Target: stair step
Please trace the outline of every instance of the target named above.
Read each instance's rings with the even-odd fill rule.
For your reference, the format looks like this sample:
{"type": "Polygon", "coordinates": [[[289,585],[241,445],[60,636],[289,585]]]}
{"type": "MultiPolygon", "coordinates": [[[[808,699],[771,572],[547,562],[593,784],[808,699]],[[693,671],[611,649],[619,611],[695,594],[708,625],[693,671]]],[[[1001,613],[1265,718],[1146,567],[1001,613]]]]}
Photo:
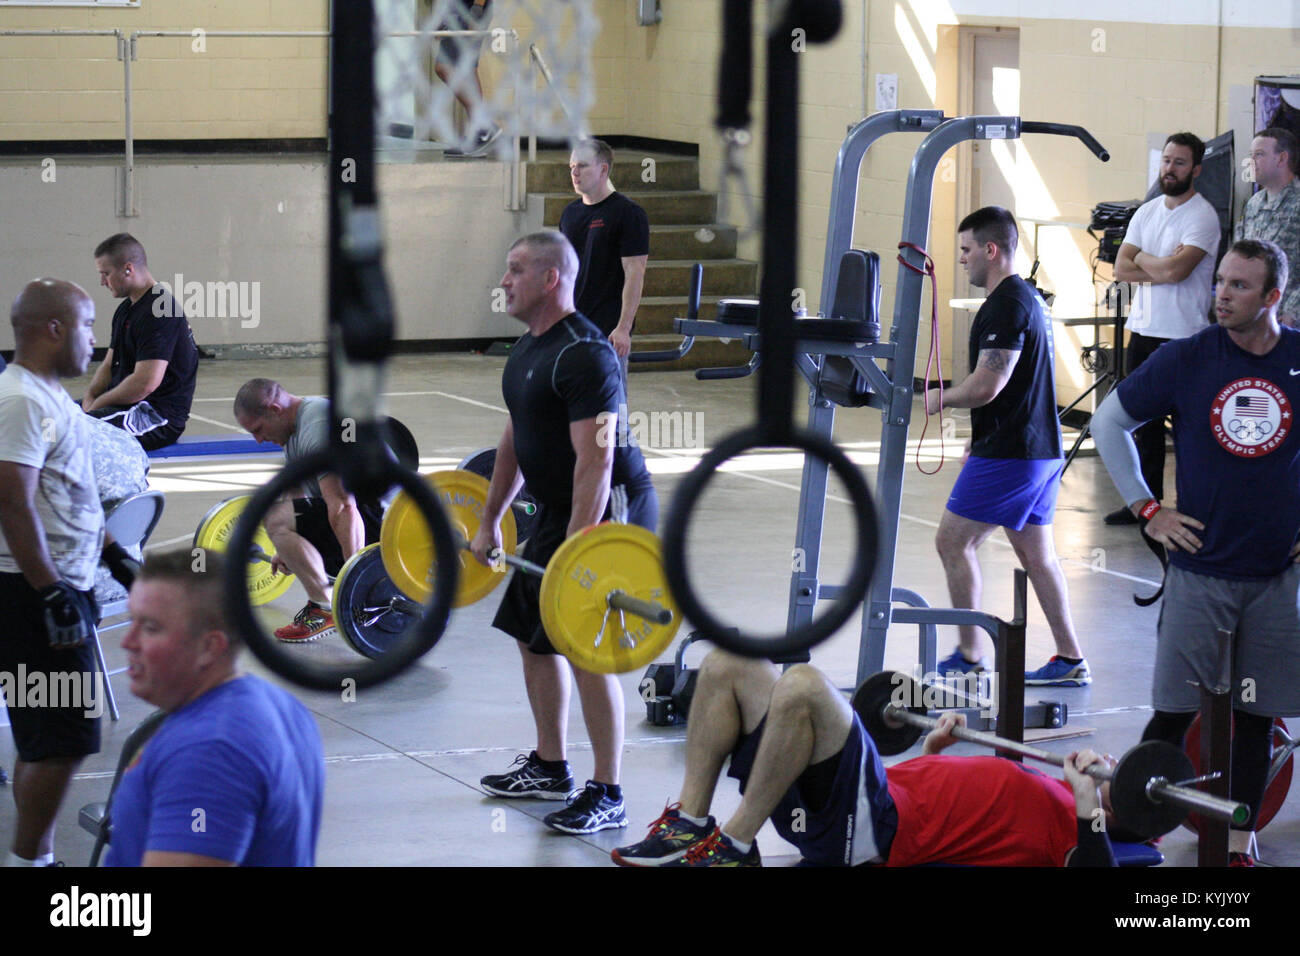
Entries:
{"type": "MultiPolygon", "coordinates": [[[[627,149],[616,149],[611,180],[620,191],[699,190],[698,160],[693,158],[627,149]]],[[[558,151],[539,151],[537,161],[527,165],[527,192],[573,192],[568,164],[569,154],[558,151]]]]}
{"type": "MultiPolygon", "coordinates": [[[[714,296],[753,297],[758,286],[758,263],[749,260],[735,259],[710,260],[705,264],[703,280],[703,295],[714,296]]],[[[693,260],[652,260],[648,263],[643,291],[643,296],[680,296],[684,298],[688,293],[693,260]]]]}
{"type": "MultiPolygon", "coordinates": [[[[628,191],[624,193],[644,208],[650,222],[655,225],[690,224],[714,223],[717,211],[717,197],[715,193],[696,190],[665,190],[657,192],[628,191]]],[[[530,195],[530,201],[540,199],[543,203],[543,225],[550,227],[558,226],[563,209],[576,197],[571,193],[537,193],[530,195]]]]}
{"type": "Polygon", "coordinates": [[[736,227],[719,224],[702,225],[676,225],[650,226],[650,259],[712,260],[736,258],[738,234],[736,227]]]}
{"type": "MultiPolygon", "coordinates": [[[[673,335],[673,320],[686,317],[687,299],[685,295],[671,296],[643,297],[638,308],[635,329],[635,335],[673,335]]],[[[701,296],[699,319],[712,320],[716,318],[717,304],[719,298],[730,296],[701,296]]]]}
{"type": "MultiPolygon", "coordinates": [[[[744,365],[750,361],[752,353],[737,340],[725,343],[718,339],[697,338],[688,354],[682,359],[669,363],[630,363],[629,371],[654,371],[677,370],[744,365]]],[[[678,335],[643,335],[639,333],[633,336],[632,344],[633,352],[676,348],[682,338],[678,335]]]]}

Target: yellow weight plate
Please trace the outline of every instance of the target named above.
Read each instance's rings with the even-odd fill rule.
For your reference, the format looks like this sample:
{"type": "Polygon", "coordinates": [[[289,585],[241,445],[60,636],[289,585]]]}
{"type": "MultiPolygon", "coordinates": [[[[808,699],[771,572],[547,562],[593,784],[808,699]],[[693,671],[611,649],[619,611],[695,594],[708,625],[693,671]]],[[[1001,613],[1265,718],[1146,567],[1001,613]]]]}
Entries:
{"type": "MultiPolygon", "coordinates": [[[[393,582],[408,598],[423,603],[430,599],[435,572],[432,535],[423,516],[406,493],[402,492],[395,498],[385,514],[381,529],[380,546],[384,567],[393,582]]],[[[453,531],[468,542],[472,540],[480,526],[489,485],[486,479],[466,471],[450,470],[424,476],[446,511],[453,531]]],[[[476,602],[491,592],[505,578],[501,570],[482,565],[468,551],[461,551],[455,608],[476,602]]],[[[502,548],[512,554],[517,544],[515,523],[511,508],[507,510],[501,524],[502,548]]]]}
{"type": "MultiPolygon", "coordinates": [[[[275,556],[275,549],[264,527],[260,524],[254,537],[254,544],[268,560],[249,560],[247,568],[248,589],[251,603],[256,606],[274,601],[285,594],[295,582],[295,576],[287,573],[273,574],[269,559],[275,556]]],[[[251,495],[241,495],[220,502],[206,513],[196,529],[192,547],[210,549],[224,554],[240,516],[251,499],[251,495]]]]}
{"type": "Polygon", "coordinates": [[[546,632],[555,648],[584,670],[601,673],[623,673],[641,668],[656,660],[671,642],[682,620],[664,578],[660,544],[656,534],[635,525],[603,523],[568,539],[556,552],[548,564],[540,595],[541,615],[546,632]],[[607,596],[616,589],[640,599],[657,602],[672,611],[672,622],[662,625],[628,612],[611,609],[606,617],[607,596]]]}

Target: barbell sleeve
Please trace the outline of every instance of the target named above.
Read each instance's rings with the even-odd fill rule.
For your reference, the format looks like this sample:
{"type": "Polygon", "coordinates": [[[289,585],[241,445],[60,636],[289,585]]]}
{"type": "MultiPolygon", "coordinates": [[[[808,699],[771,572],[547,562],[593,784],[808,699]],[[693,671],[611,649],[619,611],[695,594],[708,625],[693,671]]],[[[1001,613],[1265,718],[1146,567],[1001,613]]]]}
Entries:
{"type": "MultiPolygon", "coordinates": [[[[1216,818],[1236,823],[1244,823],[1251,814],[1247,805],[1173,783],[1156,776],[1148,781],[1146,788],[1147,795],[1151,800],[1171,802],[1216,818]]],[[[952,737],[1006,752],[1013,753],[1060,767],[1065,766],[1065,756],[987,733],[955,725],[949,732],[952,737]]],[[[917,714],[887,702],[883,711],[883,718],[888,722],[907,724],[929,730],[935,729],[939,723],[938,718],[917,714]]],[[[1114,777],[1110,768],[1102,764],[1091,764],[1084,772],[1099,782],[1108,782],[1114,777]]]]}
{"type": "Polygon", "coordinates": [[[659,625],[666,625],[671,623],[673,617],[672,611],[657,602],[641,599],[620,590],[615,590],[609,593],[607,600],[610,606],[647,619],[659,625]]]}

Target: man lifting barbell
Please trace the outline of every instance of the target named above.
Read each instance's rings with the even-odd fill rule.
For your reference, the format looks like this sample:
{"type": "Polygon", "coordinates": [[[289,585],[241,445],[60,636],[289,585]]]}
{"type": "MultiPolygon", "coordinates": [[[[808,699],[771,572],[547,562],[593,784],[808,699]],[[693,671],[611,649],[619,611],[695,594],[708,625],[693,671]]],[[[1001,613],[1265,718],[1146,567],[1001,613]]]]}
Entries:
{"type": "MultiPolygon", "coordinates": [[[[543,566],[567,538],[611,515],[654,530],[659,506],[642,454],[617,413],[627,402],[618,360],[608,340],[574,308],[573,288],[578,270],[577,254],[561,233],[549,231],[530,234],[511,246],[502,283],[509,313],[529,328],[512,349],[503,373],[502,391],[510,416],[501,439],[481,524],[470,545],[476,559],[485,564],[502,542],[498,523],[524,480],[540,506],[536,524],[522,557],[543,566]]],[[[574,783],[566,757],[566,732],[570,686],[568,662],[557,654],[542,624],[539,600],[541,582],[535,575],[515,574],[492,625],[518,640],[528,696],[537,731],[537,747],[506,773],[486,776],[480,783],[491,795],[562,800],[571,793],[574,783]]],[[[544,818],[548,826],[571,834],[627,826],[620,782],[625,700],[617,677],[572,668],[596,761],[591,781],[569,806],[544,818]]]]}
{"type": "MultiPolygon", "coordinates": [[[[359,500],[346,491],[337,475],[323,474],[299,488],[297,494],[286,494],[268,512],[263,525],[277,552],[271,567],[295,574],[307,592],[308,602],[291,623],[274,631],[276,638],[285,642],[315,641],[334,628],[330,580],[362,546],[378,541],[384,505],[378,500],[359,500]]],[[[327,398],[298,398],[272,379],[254,378],[240,387],[234,402],[234,417],[259,443],[267,441],[283,447],[287,464],[329,447],[329,406],[327,398]]]]}
{"type": "Polygon", "coordinates": [[[1064,761],[1065,782],[1005,758],[939,756],[941,751],[957,741],[949,731],[965,722],[958,714],[945,714],[925,742],[922,756],[885,769],[873,740],[844,697],[826,676],[809,664],[796,664],[783,674],[771,663],[713,650],[701,665],[688,727],[685,777],[678,801],[668,806],[642,842],[613,850],[613,860],[623,866],[758,866],[761,858],[754,838],[767,818],[810,864],[914,866],[930,862],[1012,866],[1114,866],[1114,856],[1099,820],[1110,815],[1103,786],[1083,771],[1104,758],[1087,749],[1064,761]],[[730,757],[728,775],[740,780],[741,805],[721,826],[709,813],[724,760],[730,757]]]}

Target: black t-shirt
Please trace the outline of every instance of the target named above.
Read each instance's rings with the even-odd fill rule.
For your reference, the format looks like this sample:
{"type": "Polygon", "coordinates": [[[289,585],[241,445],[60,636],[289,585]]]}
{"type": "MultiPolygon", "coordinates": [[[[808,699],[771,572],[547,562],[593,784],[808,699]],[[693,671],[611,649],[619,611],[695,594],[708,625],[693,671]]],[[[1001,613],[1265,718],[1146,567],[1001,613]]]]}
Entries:
{"type": "Polygon", "coordinates": [[[196,382],[198,352],[191,329],[178,303],[171,294],[153,288],[132,305],[129,298],[124,299],[113,316],[110,346],[113,353],[110,388],[115,387],[133,372],[138,362],[148,360],[165,360],[168,364],[161,384],[144,399],[171,423],[183,425],[188,419],[196,382]]]}
{"type": "Polygon", "coordinates": [[[1036,291],[1018,276],[1013,274],[1002,281],[989,295],[977,313],[970,334],[970,368],[975,369],[981,349],[1000,349],[1020,351],[1019,359],[1006,386],[989,404],[971,410],[972,434],[972,455],[989,458],[1018,459],[1049,459],[1062,457],[1061,435],[1056,412],[1054,373],[1054,347],[1051,327],[1036,291]]]}
{"type": "Polygon", "coordinates": [[[624,273],[622,258],[649,254],[649,228],[647,216],[639,205],[620,193],[615,192],[600,202],[587,206],[580,198],[569,204],[562,213],[559,228],[577,250],[580,268],[575,287],[575,304],[578,311],[588,317],[607,336],[617,327],[622,308],[624,273]]]}
{"type": "Polygon", "coordinates": [[[570,424],[607,413],[619,416],[611,484],[628,486],[630,494],[650,486],[650,476],[634,436],[628,432],[626,401],[620,365],[612,346],[593,324],[578,313],[572,313],[538,337],[526,332],[512,348],[503,373],[502,392],[512,420],[516,456],[529,491],[540,503],[567,513],[571,510],[576,457],[569,431],[570,424]]]}

